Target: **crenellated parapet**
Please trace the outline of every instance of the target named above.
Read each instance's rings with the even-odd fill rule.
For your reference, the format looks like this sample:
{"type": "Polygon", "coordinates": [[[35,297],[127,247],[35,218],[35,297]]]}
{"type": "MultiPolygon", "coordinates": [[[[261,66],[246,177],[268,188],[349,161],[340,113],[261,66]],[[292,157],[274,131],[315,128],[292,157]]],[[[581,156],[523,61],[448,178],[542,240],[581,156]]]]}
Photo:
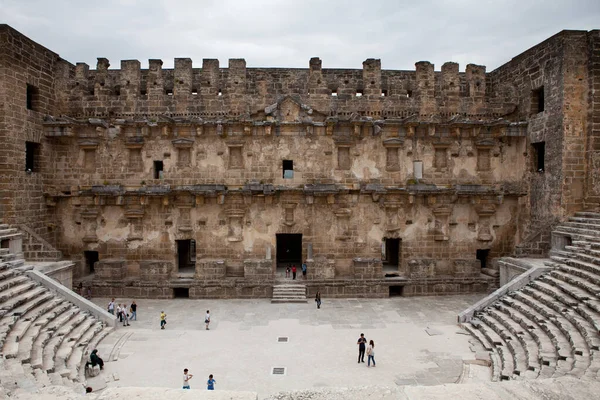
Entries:
{"type": "Polygon", "coordinates": [[[435,71],[434,65],[426,61],[417,62],[413,71],[383,70],[380,59],[366,59],[362,69],[323,69],[320,58],[311,58],[308,69],[262,68],[247,68],[245,59],[230,59],[226,68],[222,68],[218,59],[203,59],[201,68],[193,68],[191,58],[176,58],[173,69],[165,69],[161,60],[149,60],[149,69],[141,69],[138,60],[123,60],[119,70],[109,69],[110,63],[106,58],[99,58],[95,71],[90,69],[85,63],[79,63],[73,68],[72,77],[66,85],[68,89],[68,109],[64,113],[73,116],[103,116],[111,114],[143,114],[168,113],[180,115],[199,114],[206,116],[233,117],[248,116],[286,96],[293,96],[330,116],[359,115],[382,119],[404,117],[414,114],[427,116],[456,114],[481,118],[510,117],[519,103],[514,91],[506,90],[490,92],[486,90],[486,71],[484,66],[469,64],[464,72],[459,72],[459,64],[446,62],[439,71],[435,71]]]}

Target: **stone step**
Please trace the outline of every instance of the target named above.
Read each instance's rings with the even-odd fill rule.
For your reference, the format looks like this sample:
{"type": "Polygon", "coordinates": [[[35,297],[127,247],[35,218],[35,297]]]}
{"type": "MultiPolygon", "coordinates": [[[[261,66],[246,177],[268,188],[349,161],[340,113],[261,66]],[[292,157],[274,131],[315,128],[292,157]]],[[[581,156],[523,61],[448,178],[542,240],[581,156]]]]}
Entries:
{"type": "Polygon", "coordinates": [[[44,349],[49,341],[54,337],[56,332],[64,325],[67,325],[69,322],[78,311],[75,307],[71,306],[68,310],[47,324],[39,333],[39,334],[33,343],[30,362],[33,368],[41,368],[43,371],[44,349]]]}
{"type": "Polygon", "coordinates": [[[34,301],[29,303],[37,305],[17,320],[17,322],[7,336],[6,340],[2,349],[2,354],[7,358],[15,358],[18,356],[19,342],[29,329],[37,320],[37,318],[55,307],[60,301],[56,299],[52,293],[46,292],[34,301]]]}
{"type": "Polygon", "coordinates": [[[0,289],[0,308],[4,308],[4,304],[8,302],[9,300],[19,296],[20,295],[28,292],[39,286],[37,282],[33,281],[26,277],[22,277],[25,279],[19,283],[0,289]]]}
{"type": "Polygon", "coordinates": [[[571,221],[565,222],[561,224],[561,228],[568,227],[578,228],[600,232],[600,224],[595,224],[591,221],[587,220],[589,221],[583,222],[571,221]]]}
{"type": "Polygon", "coordinates": [[[492,381],[496,382],[500,380],[501,367],[501,361],[499,355],[493,351],[493,347],[487,340],[479,329],[479,325],[481,322],[477,320],[477,327],[473,325],[465,324],[463,325],[464,329],[472,335],[483,347],[486,351],[490,352],[490,358],[492,365],[492,381]]]}
{"type": "Polygon", "coordinates": [[[12,235],[17,234],[21,235],[20,234],[18,230],[14,228],[10,228],[9,227],[5,228],[0,228],[0,239],[4,239],[12,235]]]}
{"type": "Polygon", "coordinates": [[[0,223],[0,229],[6,229],[10,227],[10,225],[8,224],[0,223]]]}
{"type": "Polygon", "coordinates": [[[14,259],[16,260],[7,261],[5,264],[10,268],[19,268],[25,266],[25,260],[23,259],[14,259]]]}
{"type": "Polygon", "coordinates": [[[600,219],[600,213],[583,211],[585,212],[576,212],[575,215],[577,217],[582,217],[586,218],[587,217],[592,218],[596,218],[600,219]]]}
{"type": "MultiPolygon", "coordinates": [[[[108,336],[115,329],[111,327],[104,327],[101,331],[96,334],[88,343],[85,347],[79,360],[79,364],[72,364],[67,366],[72,372],[69,378],[74,381],[85,382],[85,364],[89,361],[89,357],[91,353],[106,336],[108,336]]],[[[70,358],[76,363],[77,359],[73,357],[70,358]]]]}
{"type": "MultiPolygon", "coordinates": [[[[511,334],[513,338],[516,338],[520,343],[525,356],[525,367],[519,367],[520,376],[524,376],[525,372],[528,371],[534,372],[534,374],[529,374],[528,378],[534,378],[539,375],[540,365],[539,348],[536,341],[527,330],[523,329],[519,323],[512,319],[509,314],[503,311],[505,307],[499,305],[496,309],[491,309],[487,312],[504,326],[511,334]]],[[[517,353],[520,351],[515,348],[513,352],[517,353]]]]}
{"type": "Polygon", "coordinates": [[[588,249],[600,249],[600,241],[588,240],[584,239],[580,239],[578,240],[574,240],[572,241],[572,245],[588,249]]]}
{"type": "MultiPolygon", "coordinates": [[[[66,340],[70,338],[73,331],[78,331],[84,324],[83,331],[89,327],[85,325],[87,320],[90,319],[87,315],[81,312],[76,312],[68,321],[57,329],[45,345],[43,349],[42,360],[42,369],[48,373],[55,372],[55,362],[58,350],[66,340]]],[[[80,334],[83,332],[77,332],[80,334]]]]}
{"type": "Polygon", "coordinates": [[[6,300],[6,292],[11,288],[22,285],[26,283],[30,283],[32,281],[27,276],[21,275],[14,275],[9,278],[0,281],[0,297],[3,300],[0,300],[0,304],[6,300]]]}
{"type": "Polygon", "coordinates": [[[596,286],[600,286],[600,277],[594,274],[581,269],[562,264],[559,264],[557,267],[558,269],[568,275],[575,276],[580,278],[596,286]]]}
{"type": "Polygon", "coordinates": [[[502,373],[511,379],[515,379],[513,375],[520,376],[522,372],[527,371],[527,357],[517,338],[513,336],[509,329],[508,330],[503,321],[498,320],[495,315],[490,312],[491,310],[483,313],[479,318],[483,322],[495,332],[503,341],[504,350],[500,354],[503,359],[503,364],[508,366],[509,369],[512,364],[512,370],[505,370],[506,374],[502,373]],[[507,362],[503,358],[509,356],[513,359],[507,362]]]}
{"type": "Polygon", "coordinates": [[[5,265],[1,265],[4,267],[0,272],[0,283],[13,277],[20,275],[19,271],[13,270],[14,269],[10,269],[5,265]]]}
{"type": "Polygon", "coordinates": [[[271,298],[271,303],[307,303],[307,300],[305,299],[294,299],[280,298],[274,299],[276,298],[272,299],[271,298]]]}
{"type": "Polygon", "coordinates": [[[478,316],[481,322],[479,328],[483,335],[493,346],[495,351],[499,354],[501,362],[500,380],[508,380],[512,378],[515,367],[513,358],[504,339],[494,331],[494,329],[486,323],[486,321],[480,318],[486,318],[489,323],[489,317],[482,313],[480,317],[478,316]]]}
{"type": "Polygon", "coordinates": [[[594,274],[600,277],[600,265],[597,265],[593,263],[581,260],[577,258],[569,258],[563,263],[566,264],[566,265],[581,269],[594,274]]]}
{"type": "Polygon", "coordinates": [[[25,362],[30,362],[34,343],[42,330],[51,322],[71,308],[70,303],[63,301],[59,303],[49,311],[43,314],[36,319],[35,323],[31,326],[20,340],[18,354],[17,358],[25,362]]]}
{"type": "Polygon", "coordinates": [[[23,293],[20,294],[8,300],[0,305],[0,309],[4,310],[8,312],[12,312],[16,308],[26,303],[39,296],[48,290],[43,287],[37,286],[31,288],[23,293]]]}
{"type": "Polygon", "coordinates": [[[569,216],[568,221],[572,222],[585,223],[595,224],[600,225],[600,218],[584,217],[570,217],[569,216]]]}
{"type": "Polygon", "coordinates": [[[533,298],[541,303],[545,308],[547,318],[554,319],[555,323],[561,330],[563,334],[569,341],[573,349],[573,355],[589,356],[589,348],[590,344],[586,339],[589,327],[586,327],[587,322],[583,322],[582,318],[571,313],[572,309],[571,307],[556,301],[556,299],[539,290],[538,287],[527,287],[522,291],[533,298]]]}
{"type": "Polygon", "coordinates": [[[88,319],[89,325],[85,331],[77,336],[73,336],[76,340],[67,347],[63,347],[57,351],[57,355],[55,363],[57,371],[64,377],[70,377],[73,373],[76,377],[77,371],[77,367],[81,362],[85,348],[93,339],[97,335],[103,330],[104,326],[102,322],[90,319],[88,319]]]}
{"type": "MultiPolygon", "coordinates": [[[[13,231],[15,232],[4,233],[6,234],[0,234],[0,240],[9,240],[18,239],[22,237],[22,234],[19,232],[15,230],[13,231]]],[[[11,230],[10,228],[9,231],[11,230]]]]}
{"type": "Polygon", "coordinates": [[[552,232],[560,235],[572,238],[574,244],[577,242],[596,243],[600,244],[600,238],[596,237],[596,236],[584,234],[580,232],[575,232],[571,229],[565,230],[557,228],[552,232]]]}

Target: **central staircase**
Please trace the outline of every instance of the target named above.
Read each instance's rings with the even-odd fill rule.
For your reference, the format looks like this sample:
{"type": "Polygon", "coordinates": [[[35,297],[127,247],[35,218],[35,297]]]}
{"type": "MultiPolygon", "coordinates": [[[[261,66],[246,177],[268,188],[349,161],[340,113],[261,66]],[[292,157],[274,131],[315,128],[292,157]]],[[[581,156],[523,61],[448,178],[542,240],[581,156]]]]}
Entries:
{"type": "Polygon", "coordinates": [[[271,303],[307,303],[306,292],[306,286],[301,284],[279,284],[273,286],[273,295],[271,303]]]}

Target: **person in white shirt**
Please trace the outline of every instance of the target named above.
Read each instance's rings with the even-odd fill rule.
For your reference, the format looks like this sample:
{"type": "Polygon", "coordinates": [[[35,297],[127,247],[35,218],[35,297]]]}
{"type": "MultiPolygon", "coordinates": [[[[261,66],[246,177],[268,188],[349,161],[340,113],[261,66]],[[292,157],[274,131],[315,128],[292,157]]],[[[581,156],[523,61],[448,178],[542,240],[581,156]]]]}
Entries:
{"type": "Polygon", "coordinates": [[[119,319],[119,322],[122,322],[123,318],[122,317],[122,310],[120,302],[117,306],[116,310],[118,319],[119,319]]]}
{"type": "Polygon", "coordinates": [[[373,367],[376,367],[375,358],[375,353],[374,346],[375,348],[374,341],[372,340],[370,340],[369,345],[367,349],[368,361],[368,365],[366,366],[370,367],[371,360],[373,363],[373,367]]]}
{"type": "Polygon", "coordinates": [[[190,386],[189,381],[193,376],[193,375],[188,373],[188,369],[186,368],[184,369],[183,382],[183,389],[190,389],[190,386]]]}
{"type": "Polygon", "coordinates": [[[210,318],[210,313],[208,309],[206,312],[205,318],[206,330],[209,330],[210,318]]]}
{"type": "Polygon", "coordinates": [[[114,298],[109,302],[108,307],[108,312],[114,315],[115,302],[114,304],[115,299],[114,298]]]}
{"type": "Polygon", "coordinates": [[[123,304],[123,306],[121,310],[123,322],[123,326],[130,326],[129,321],[128,313],[128,309],[126,304],[123,304]]]}

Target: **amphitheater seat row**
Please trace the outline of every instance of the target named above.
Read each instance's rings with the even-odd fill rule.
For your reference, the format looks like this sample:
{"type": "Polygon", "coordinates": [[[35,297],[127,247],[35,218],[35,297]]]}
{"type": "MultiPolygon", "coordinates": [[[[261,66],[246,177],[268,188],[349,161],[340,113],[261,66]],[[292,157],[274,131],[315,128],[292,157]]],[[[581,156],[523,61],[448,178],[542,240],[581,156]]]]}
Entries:
{"type": "Polygon", "coordinates": [[[600,375],[600,213],[578,213],[552,232],[566,238],[564,248],[551,250],[550,259],[544,263],[552,269],[520,289],[503,296],[491,305],[479,311],[465,328],[490,352],[492,364],[492,380],[496,381],[521,379],[554,378],[565,376],[598,380],[600,375]]]}
{"type": "MultiPolygon", "coordinates": [[[[67,301],[30,278],[25,272],[27,263],[18,259],[4,248],[0,252],[0,355],[0,386],[9,393],[17,388],[31,390],[50,385],[80,386],[85,380],[84,374],[85,364],[91,351],[113,328],[106,325],[88,312],[67,301]]],[[[0,237],[15,234],[5,225],[0,225],[0,237]]]]}

